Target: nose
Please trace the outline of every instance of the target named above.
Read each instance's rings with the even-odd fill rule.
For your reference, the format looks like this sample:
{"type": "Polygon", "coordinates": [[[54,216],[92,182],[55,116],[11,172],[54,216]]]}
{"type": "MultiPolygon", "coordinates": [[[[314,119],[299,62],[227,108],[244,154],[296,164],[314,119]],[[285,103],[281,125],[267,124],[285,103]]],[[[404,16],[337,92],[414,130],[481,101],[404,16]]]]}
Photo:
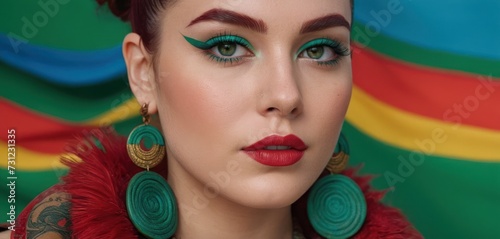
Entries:
{"type": "Polygon", "coordinates": [[[281,60],[277,59],[270,64],[268,63],[264,72],[263,80],[261,84],[261,94],[259,108],[262,115],[276,115],[287,118],[294,118],[302,112],[303,105],[302,104],[302,98],[298,74],[295,70],[291,59],[285,58],[281,60]]]}

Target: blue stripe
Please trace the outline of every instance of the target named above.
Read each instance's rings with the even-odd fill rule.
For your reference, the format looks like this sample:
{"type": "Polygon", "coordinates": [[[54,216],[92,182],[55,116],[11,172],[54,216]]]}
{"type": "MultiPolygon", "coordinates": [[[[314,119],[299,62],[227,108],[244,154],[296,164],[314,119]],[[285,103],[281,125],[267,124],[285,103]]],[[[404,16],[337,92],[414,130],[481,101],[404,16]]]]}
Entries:
{"type": "Polygon", "coordinates": [[[73,86],[79,86],[97,84],[111,80],[126,73],[126,67],[122,56],[121,45],[108,49],[93,51],[74,51],[55,49],[39,46],[32,45],[28,42],[21,42],[11,36],[4,34],[0,34],[0,61],[52,83],[73,86]]]}
{"type": "MultiPolygon", "coordinates": [[[[496,60],[500,60],[500,0],[482,0],[478,1],[462,0],[355,0],[355,19],[365,25],[365,29],[356,29],[364,31],[368,25],[373,37],[378,30],[385,35],[413,45],[456,54],[478,57],[496,60]],[[389,13],[390,17],[386,17],[383,13],[389,13]]],[[[369,37],[360,40],[369,43],[369,37]]]]}

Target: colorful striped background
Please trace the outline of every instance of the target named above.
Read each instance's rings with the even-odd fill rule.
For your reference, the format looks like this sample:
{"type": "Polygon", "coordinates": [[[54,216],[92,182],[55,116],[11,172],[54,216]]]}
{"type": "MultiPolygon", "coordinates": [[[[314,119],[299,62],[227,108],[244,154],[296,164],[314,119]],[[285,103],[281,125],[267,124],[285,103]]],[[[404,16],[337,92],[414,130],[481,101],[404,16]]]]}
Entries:
{"type": "MultiPolygon", "coordinates": [[[[500,106],[500,2],[496,0],[467,1],[395,0],[356,0],[353,34],[353,48],[354,92],[344,129],[351,145],[351,165],[365,164],[362,172],[378,175],[373,184],[379,188],[391,188],[385,199],[387,203],[401,208],[426,238],[498,238],[500,234],[500,106]]],[[[16,208],[18,212],[37,194],[56,182],[66,171],[57,160],[66,143],[78,132],[104,125],[112,124],[124,135],[140,121],[137,116],[138,106],[134,101],[127,85],[125,70],[120,51],[121,39],[131,29],[91,1],[68,1],[56,0],[28,1],[6,0],[0,10],[0,133],[0,221],[5,221],[7,208],[7,129],[16,129],[16,208]]]]}

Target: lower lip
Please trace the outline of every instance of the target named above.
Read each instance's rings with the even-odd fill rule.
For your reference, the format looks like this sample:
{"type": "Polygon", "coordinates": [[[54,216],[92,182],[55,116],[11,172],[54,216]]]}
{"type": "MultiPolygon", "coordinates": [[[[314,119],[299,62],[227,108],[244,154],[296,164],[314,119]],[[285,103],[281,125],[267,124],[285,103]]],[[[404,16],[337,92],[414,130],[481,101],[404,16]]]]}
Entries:
{"type": "Polygon", "coordinates": [[[288,166],[292,165],[296,163],[303,157],[304,151],[294,150],[267,150],[261,149],[263,150],[257,150],[245,151],[245,153],[258,162],[264,165],[271,166],[288,166]]]}

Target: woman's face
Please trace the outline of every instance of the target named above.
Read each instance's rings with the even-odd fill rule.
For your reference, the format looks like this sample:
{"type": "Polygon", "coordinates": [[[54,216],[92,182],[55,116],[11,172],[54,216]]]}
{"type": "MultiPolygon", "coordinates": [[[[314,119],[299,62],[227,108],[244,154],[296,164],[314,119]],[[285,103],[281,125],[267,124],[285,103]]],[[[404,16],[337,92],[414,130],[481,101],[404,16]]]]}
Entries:
{"type": "Polygon", "coordinates": [[[181,0],[166,10],[162,16],[159,48],[156,56],[154,102],[157,107],[166,141],[169,167],[169,181],[181,182],[185,188],[203,200],[217,198],[254,208],[278,208],[288,206],[301,196],[314,182],[332,155],[350,98],[352,79],[349,53],[351,9],[349,0],[317,0],[311,1],[295,0],[211,1],[181,0]],[[269,136],[289,136],[254,147],[248,147],[269,136]],[[291,140],[289,135],[294,135],[300,139],[291,140]],[[284,146],[273,149],[270,145],[284,146]]]}

